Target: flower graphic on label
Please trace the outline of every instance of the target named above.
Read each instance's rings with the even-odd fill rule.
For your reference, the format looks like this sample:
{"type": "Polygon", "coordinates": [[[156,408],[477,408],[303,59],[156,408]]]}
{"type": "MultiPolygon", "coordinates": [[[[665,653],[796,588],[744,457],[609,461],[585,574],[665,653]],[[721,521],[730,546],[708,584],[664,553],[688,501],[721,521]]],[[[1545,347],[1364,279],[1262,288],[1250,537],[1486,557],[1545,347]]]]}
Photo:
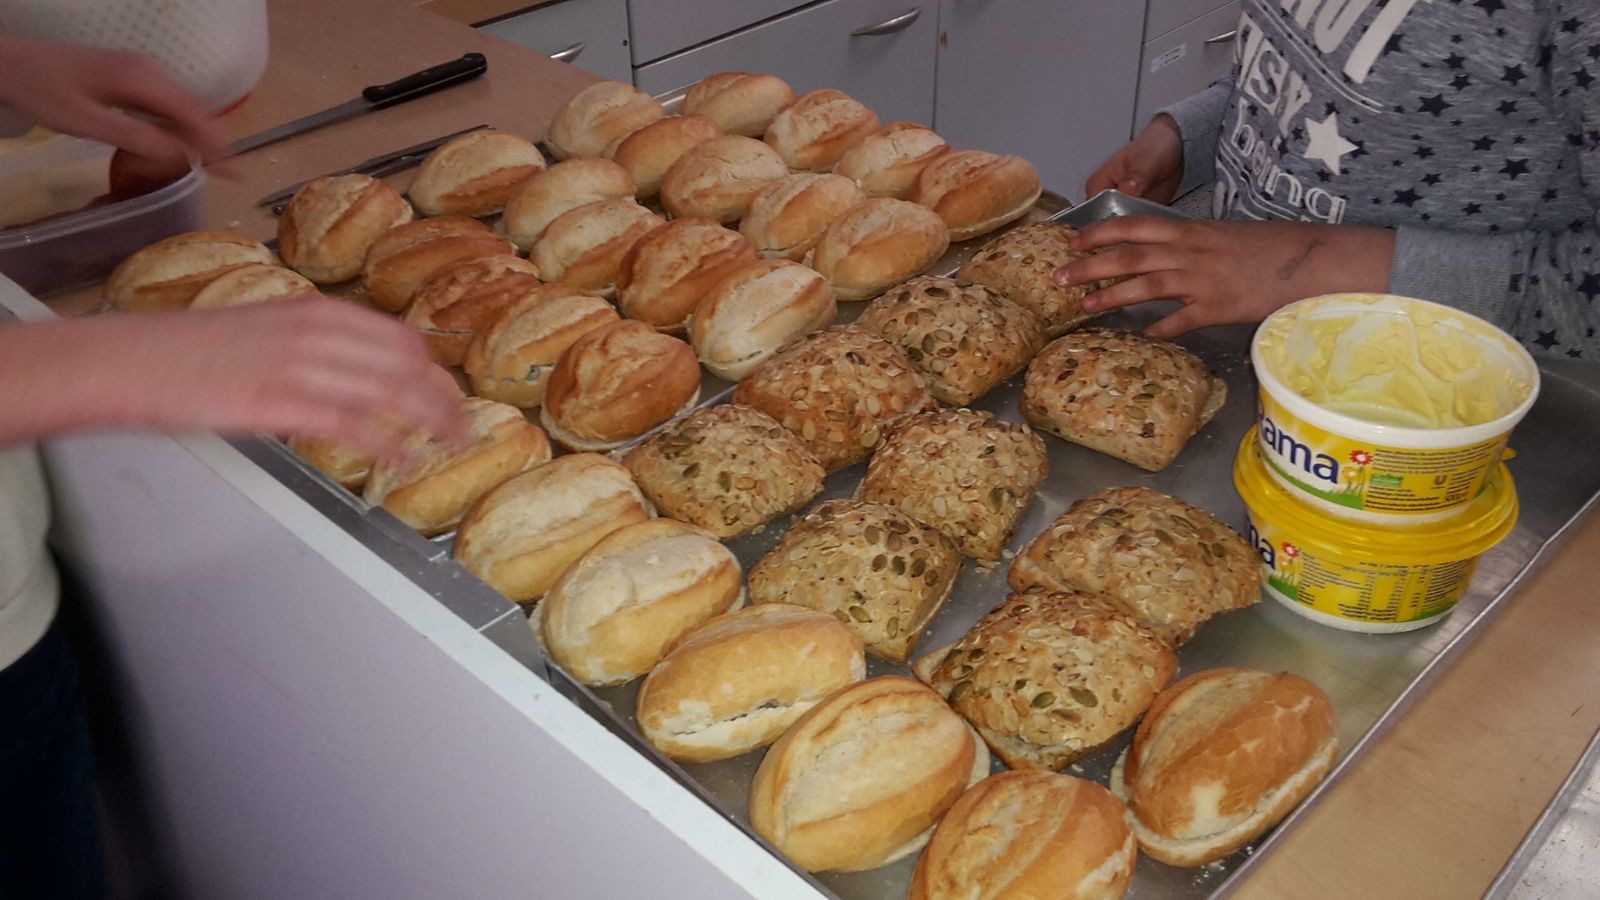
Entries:
{"type": "Polygon", "coordinates": [[[1368,485],[1370,475],[1368,468],[1373,461],[1374,457],[1372,453],[1364,449],[1355,449],[1350,452],[1348,456],[1351,465],[1344,467],[1340,473],[1345,482],[1342,492],[1358,498],[1362,498],[1368,485]]]}
{"type": "Polygon", "coordinates": [[[1352,451],[1349,455],[1350,461],[1358,466],[1364,467],[1370,464],[1373,459],[1372,454],[1367,451],[1360,449],[1352,451]]]}
{"type": "Polygon", "coordinates": [[[1282,579],[1287,585],[1298,590],[1298,584],[1300,573],[1300,561],[1301,551],[1299,547],[1291,542],[1285,541],[1281,543],[1280,567],[1282,571],[1282,579]]]}

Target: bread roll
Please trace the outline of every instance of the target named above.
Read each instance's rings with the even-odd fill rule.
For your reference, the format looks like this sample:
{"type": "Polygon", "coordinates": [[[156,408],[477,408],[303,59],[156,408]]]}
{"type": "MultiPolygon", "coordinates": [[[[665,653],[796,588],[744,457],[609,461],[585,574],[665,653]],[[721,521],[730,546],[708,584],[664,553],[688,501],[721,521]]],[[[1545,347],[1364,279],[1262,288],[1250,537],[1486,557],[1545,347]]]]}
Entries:
{"type": "Polygon", "coordinates": [[[787,168],[776,152],[760,141],[736,135],[725,135],[697,145],[684,153],[662,178],[660,193],[661,204],[672,217],[696,217],[709,218],[724,224],[735,222],[744,215],[755,193],[767,184],[788,174],[787,168]]]}
{"type": "Polygon", "coordinates": [[[828,174],[800,173],[769,184],[753,197],[750,208],[740,223],[740,232],[750,239],[760,256],[802,260],[821,238],[826,228],[847,211],[865,200],[866,196],[852,181],[841,176],[828,174]]]}
{"type": "Polygon", "coordinates": [[[764,140],[775,149],[788,167],[797,171],[827,171],[852,147],[859,143],[879,127],[878,117],[873,111],[841,91],[829,88],[813,91],[800,97],[773,119],[765,133],[764,140]]]}
{"type": "Polygon", "coordinates": [[[992,775],[970,788],[944,816],[916,866],[908,900],[1059,898],[1063,900],[1122,900],[1133,876],[1138,847],[1125,820],[1125,806],[1104,787],[1078,778],[1040,771],[1009,771],[992,775]]]}
{"type": "Polygon", "coordinates": [[[499,131],[485,130],[462,135],[437,148],[424,161],[409,188],[409,195],[419,211],[426,216],[449,215],[486,216],[501,212],[514,192],[529,178],[546,168],[544,157],[532,142],[520,136],[499,131]]]}
{"type": "Polygon", "coordinates": [[[713,121],[725,132],[755,138],[762,137],[775,116],[795,101],[796,95],[787,83],[775,75],[738,72],[725,72],[708,76],[690,88],[683,101],[683,113],[703,115],[713,121]]]}
{"type": "Polygon", "coordinates": [[[318,293],[316,286],[306,278],[289,269],[269,264],[250,264],[232,269],[213,280],[196,294],[190,305],[190,309],[212,309],[289,299],[318,293]]]}
{"type": "Polygon", "coordinates": [[[988,775],[989,757],[982,744],[933,692],[909,678],[886,676],[857,683],[837,692],[807,712],[768,750],[757,771],[751,793],[750,820],[753,828],[799,867],[808,871],[859,871],[881,867],[917,851],[926,843],[935,824],[968,787],[988,775]]]}
{"type": "Polygon", "coordinates": [[[464,260],[440,269],[419,286],[404,314],[404,321],[421,331],[435,362],[445,366],[461,365],[472,340],[494,322],[501,312],[530,294],[541,285],[537,269],[527,261],[513,255],[497,255],[464,260]]]}
{"type": "Polygon", "coordinates": [[[1056,285],[1052,275],[1059,266],[1092,255],[1074,250],[1072,245],[1078,233],[1076,229],[1056,222],[1041,222],[1012,229],[987,244],[958,270],[957,277],[983,285],[1034,313],[1044,326],[1047,338],[1059,336],[1092,317],[1083,309],[1082,300],[1089,293],[1115,283],[1110,280],[1067,286],[1056,285]]]}
{"type": "Polygon", "coordinates": [[[855,207],[829,225],[811,255],[810,264],[830,282],[840,300],[867,300],[898,283],[921,273],[941,257],[948,248],[950,237],[943,221],[927,209],[910,202],[886,198],[873,198],[855,207]]]}
{"type": "Polygon", "coordinates": [[[413,220],[413,210],[400,193],[388,184],[362,173],[315,178],[295,193],[277,222],[278,251],[286,265],[320,285],[349,281],[360,274],[368,250],[386,231],[413,220]]]}
{"type": "Polygon", "coordinates": [[[686,320],[706,294],[729,274],[757,257],[749,240],[709,219],[684,218],[657,227],[635,243],[623,259],[617,279],[618,304],[626,316],[646,322],[658,330],[674,333],[683,332],[686,320]]]}
{"type": "Polygon", "coordinates": [[[1323,690],[1291,672],[1272,673],[1242,668],[1221,668],[1192,674],[1163,692],[1155,701],[1111,774],[1111,789],[1129,803],[1128,820],[1144,852],[1164,863],[1180,866],[1197,866],[1221,859],[1264,834],[1310,794],[1336,763],[1339,751],[1333,710],[1323,690]]]}
{"type": "Polygon", "coordinates": [[[680,340],[656,332],[643,322],[624,320],[602,326],[582,336],[562,354],[550,376],[540,416],[542,423],[557,442],[570,450],[608,450],[640,435],[694,404],[699,396],[700,371],[691,348],[680,340]]]}
{"type": "Polygon", "coordinates": [[[274,264],[272,253],[261,243],[237,233],[224,231],[197,231],[176,235],[143,248],[120,263],[109,276],[104,289],[106,300],[117,308],[135,312],[174,310],[188,307],[197,293],[216,278],[235,268],[253,264],[274,264]]]}
{"type": "Polygon", "coordinates": [[[568,211],[594,202],[633,198],[636,188],[631,176],[613,161],[595,158],[584,158],[560,162],[526,180],[510,198],[502,218],[502,228],[519,249],[526,252],[532,248],[552,221],[568,211]]]}
{"type": "Polygon", "coordinates": [[[407,306],[416,290],[429,276],[454,263],[478,257],[513,254],[513,249],[507,240],[476,219],[457,216],[443,216],[406,223],[389,231],[375,241],[368,251],[363,269],[363,279],[370,301],[379,308],[391,312],[400,312],[407,306]]]}
{"type": "Polygon", "coordinates": [[[733,382],[752,372],[781,349],[832,322],[837,308],[832,288],[813,270],[788,260],[772,259],[749,262],[725,276],[699,303],[689,321],[689,337],[697,355],[709,371],[733,382]]]}
{"type": "Polygon", "coordinates": [[[580,682],[594,686],[618,685],[643,675],[656,665],[680,636],[711,617],[737,609],[744,604],[741,567],[731,552],[707,533],[672,519],[654,519],[622,527],[600,540],[571,566],[545,597],[539,608],[539,633],[552,659],[580,682]]]}
{"type": "Polygon", "coordinates": [[[463,366],[475,393],[483,397],[529,410],[542,404],[550,372],[563,352],[582,336],[619,318],[614,308],[601,297],[577,291],[565,285],[555,284],[536,288],[504,310],[469,345],[463,366]]]}
{"type": "Polygon", "coordinates": [[[608,144],[666,115],[661,103],[631,85],[615,81],[602,81],[589,86],[572,97],[557,113],[548,131],[546,142],[557,159],[600,156],[608,144]]]}
{"type": "Polygon", "coordinates": [[[663,176],[678,159],[692,147],[723,134],[722,130],[708,118],[696,115],[678,115],[660,119],[612,142],[605,149],[603,156],[614,161],[630,174],[635,183],[637,197],[642,200],[657,196],[663,176]]]}
{"type": "Polygon", "coordinates": [[[661,218],[631,200],[607,200],[585,205],[565,213],[552,222],[533,249],[530,258],[546,280],[597,293],[608,298],[615,295],[617,277],[624,257],[636,241],[664,222],[661,218]]]}
{"type": "Polygon", "coordinates": [[[1032,164],[1017,156],[1002,156],[978,150],[967,150],[941,155],[927,164],[920,173],[910,199],[934,210],[949,226],[952,240],[964,240],[991,232],[1023,216],[1031,209],[1041,193],[1040,175],[1032,164]]]}
{"type": "MultiPolygon", "coordinates": [[[[376,455],[357,446],[333,439],[307,436],[293,436],[288,442],[289,447],[314,467],[331,478],[342,487],[359,494],[364,486],[376,461],[376,455]]],[[[426,377],[459,394],[461,390],[453,375],[445,369],[435,366],[430,368],[426,377]]],[[[379,427],[391,430],[399,436],[403,436],[406,429],[391,416],[379,413],[374,420],[379,427]]]]}
{"type": "Polygon", "coordinates": [[[867,137],[846,152],[834,167],[835,174],[851,179],[868,195],[908,199],[922,170],[933,160],[951,151],[950,145],[930,128],[914,122],[900,121],[885,126],[867,137]]]}
{"type": "Polygon", "coordinates": [[[625,469],[599,454],[581,453],[561,457],[503,483],[483,497],[463,519],[453,546],[454,557],[480,578],[513,601],[525,603],[540,599],[576,560],[607,535],[620,528],[652,518],[650,509],[625,469]]]}

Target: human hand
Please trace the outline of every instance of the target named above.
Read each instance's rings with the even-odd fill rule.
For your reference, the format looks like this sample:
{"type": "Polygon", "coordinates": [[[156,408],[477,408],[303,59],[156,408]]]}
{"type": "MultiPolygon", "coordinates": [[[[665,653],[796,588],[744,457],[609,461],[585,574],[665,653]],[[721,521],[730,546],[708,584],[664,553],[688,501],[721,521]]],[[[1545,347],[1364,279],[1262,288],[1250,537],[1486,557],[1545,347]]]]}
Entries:
{"type": "Polygon", "coordinates": [[[1161,203],[1168,203],[1175,197],[1183,176],[1183,153],[1181,135],[1175,120],[1164,113],[1155,117],[1137,136],[1098,168],[1086,181],[1085,196],[1092,197],[1102,191],[1113,188],[1132,196],[1142,197],[1161,203]]]}
{"type": "Polygon", "coordinates": [[[1086,311],[1100,312],[1158,299],[1177,299],[1185,306],[1145,329],[1153,337],[1170,338],[1207,325],[1258,322],[1283,305],[1306,297],[1339,291],[1385,291],[1394,248],[1394,231],[1374,227],[1278,222],[1202,221],[1133,216],[1108,220],[1082,230],[1074,245],[1080,251],[1104,250],[1056,269],[1053,277],[1058,284],[1079,284],[1114,278],[1128,279],[1089,294],[1082,303],[1086,311]]]}

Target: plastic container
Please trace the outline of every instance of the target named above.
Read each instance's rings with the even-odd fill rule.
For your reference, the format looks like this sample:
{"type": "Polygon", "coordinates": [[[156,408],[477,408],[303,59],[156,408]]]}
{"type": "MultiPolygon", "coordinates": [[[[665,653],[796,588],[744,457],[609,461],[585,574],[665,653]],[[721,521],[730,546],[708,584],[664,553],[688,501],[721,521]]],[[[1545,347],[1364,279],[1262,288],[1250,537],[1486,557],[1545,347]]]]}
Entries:
{"type": "Polygon", "coordinates": [[[1252,341],[1252,359],[1260,385],[1258,435],[1268,471],[1281,487],[1325,513],[1385,525],[1441,522],[1474,501],[1500,462],[1511,431],[1537,400],[1540,374],[1530,354],[1509,335],[1480,318],[1433,302],[1388,295],[1339,294],[1306,299],[1285,307],[1265,320],[1252,341]]]}
{"type": "Polygon", "coordinates": [[[1480,557],[1512,531],[1520,511],[1513,481],[1505,465],[1497,465],[1474,501],[1447,520],[1427,524],[1387,528],[1359,524],[1321,513],[1283,488],[1271,477],[1253,429],[1241,444],[1234,468],[1234,482],[1249,511],[1249,540],[1262,557],[1267,592],[1285,606],[1310,619],[1343,630],[1370,633],[1392,633],[1418,629],[1442,620],[1469,588],[1480,557]]]}

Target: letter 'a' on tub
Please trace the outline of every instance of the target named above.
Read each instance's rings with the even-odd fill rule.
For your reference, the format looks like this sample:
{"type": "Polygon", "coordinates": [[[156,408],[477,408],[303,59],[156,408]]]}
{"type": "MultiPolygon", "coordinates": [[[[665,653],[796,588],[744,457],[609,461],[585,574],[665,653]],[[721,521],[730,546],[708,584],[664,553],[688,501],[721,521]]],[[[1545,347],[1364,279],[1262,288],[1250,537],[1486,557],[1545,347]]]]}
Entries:
{"type": "Polygon", "coordinates": [[[1268,475],[1295,498],[1334,516],[1388,525],[1434,522],[1448,518],[1473,501],[1483,490],[1502,458],[1510,432],[1537,400],[1540,373],[1528,352],[1505,332],[1474,316],[1430,301],[1380,294],[1336,294],[1310,298],[1285,306],[1264,321],[1252,342],[1252,361],[1260,384],[1257,438],[1268,475]]]}

